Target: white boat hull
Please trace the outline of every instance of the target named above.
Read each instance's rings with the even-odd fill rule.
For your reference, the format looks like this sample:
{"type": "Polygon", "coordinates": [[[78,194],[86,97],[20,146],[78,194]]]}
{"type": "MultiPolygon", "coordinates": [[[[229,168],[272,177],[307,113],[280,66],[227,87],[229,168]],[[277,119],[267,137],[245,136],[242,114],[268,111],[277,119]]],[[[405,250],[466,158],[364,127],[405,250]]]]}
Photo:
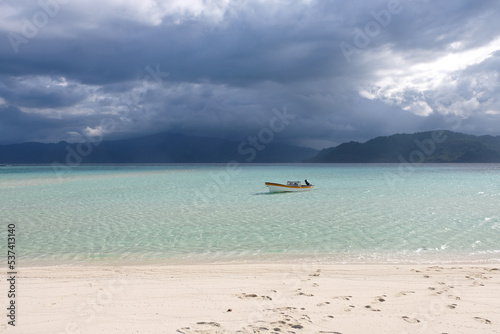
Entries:
{"type": "Polygon", "coordinates": [[[308,185],[310,186],[305,185],[297,186],[293,186],[280,184],[268,182],[265,183],[268,188],[270,192],[274,193],[275,192],[299,192],[312,190],[315,187],[312,185],[308,185]]]}

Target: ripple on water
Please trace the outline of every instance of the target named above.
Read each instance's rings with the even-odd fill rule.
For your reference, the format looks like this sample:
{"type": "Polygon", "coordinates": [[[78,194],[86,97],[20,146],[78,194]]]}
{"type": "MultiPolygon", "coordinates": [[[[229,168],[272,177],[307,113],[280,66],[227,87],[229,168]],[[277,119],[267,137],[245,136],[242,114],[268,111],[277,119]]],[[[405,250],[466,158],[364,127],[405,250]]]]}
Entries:
{"type": "Polygon", "coordinates": [[[96,169],[76,171],[64,182],[54,182],[52,175],[25,172],[21,175],[9,174],[8,182],[16,187],[5,187],[0,193],[0,209],[6,221],[16,222],[19,227],[19,247],[23,249],[24,260],[29,262],[142,261],[291,261],[303,259],[340,262],[372,262],[467,261],[497,261],[500,247],[500,228],[497,197],[489,195],[500,193],[500,168],[486,173],[460,168],[425,168],[408,177],[395,189],[387,183],[384,173],[397,170],[397,166],[374,167],[268,166],[242,167],[239,175],[222,186],[211,183],[211,175],[222,172],[225,167],[178,167],[171,171],[168,166],[151,168],[135,166],[129,170],[123,168],[117,171],[96,169]],[[317,185],[313,192],[261,196],[267,191],[262,183],[267,180],[302,179],[305,175],[317,185]]]}

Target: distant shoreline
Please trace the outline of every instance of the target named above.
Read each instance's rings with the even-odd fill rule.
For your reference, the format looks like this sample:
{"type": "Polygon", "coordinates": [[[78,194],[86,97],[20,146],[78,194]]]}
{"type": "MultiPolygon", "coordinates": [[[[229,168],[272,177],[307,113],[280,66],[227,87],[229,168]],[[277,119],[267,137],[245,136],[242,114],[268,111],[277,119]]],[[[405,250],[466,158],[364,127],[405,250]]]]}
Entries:
{"type": "MultiPolygon", "coordinates": [[[[294,162],[292,163],[238,163],[238,165],[245,166],[292,166],[296,165],[299,166],[361,166],[365,165],[370,166],[394,166],[403,165],[403,163],[391,162],[334,162],[330,163],[326,162],[294,162]]],[[[228,163],[221,163],[217,162],[209,163],[202,162],[204,163],[83,163],[77,166],[70,166],[71,168],[99,166],[160,166],[224,166],[228,163]]],[[[426,162],[413,165],[414,167],[425,166],[442,166],[479,165],[483,164],[488,165],[500,165],[500,162],[426,162]]],[[[51,163],[15,163],[9,164],[0,165],[0,167],[18,167],[27,166],[25,167],[35,166],[52,167],[51,163]]]]}
{"type": "Polygon", "coordinates": [[[267,145],[256,148],[250,146],[242,150],[238,141],[234,141],[177,134],[163,133],[138,138],[92,142],[74,143],[63,142],[55,143],[42,143],[36,142],[4,145],[0,145],[0,164],[53,164],[57,166],[88,164],[134,164],[225,163],[234,162],[243,164],[248,163],[367,163],[408,163],[412,164],[429,163],[500,163],[500,136],[476,136],[442,130],[438,130],[409,134],[398,134],[374,138],[363,143],[352,141],[318,151],[312,148],[271,142],[267,145]]]}

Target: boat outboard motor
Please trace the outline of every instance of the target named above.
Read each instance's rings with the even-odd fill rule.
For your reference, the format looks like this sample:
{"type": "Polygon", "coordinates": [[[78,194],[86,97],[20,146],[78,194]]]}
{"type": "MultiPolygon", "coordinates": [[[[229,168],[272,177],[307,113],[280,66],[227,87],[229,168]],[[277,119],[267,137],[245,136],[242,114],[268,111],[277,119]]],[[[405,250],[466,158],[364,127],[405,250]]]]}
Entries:
{"type": "Polygon", "coordinates": [[[307,179],[305,179],[305,183],[308,187],[310,184],[307,179]]]}

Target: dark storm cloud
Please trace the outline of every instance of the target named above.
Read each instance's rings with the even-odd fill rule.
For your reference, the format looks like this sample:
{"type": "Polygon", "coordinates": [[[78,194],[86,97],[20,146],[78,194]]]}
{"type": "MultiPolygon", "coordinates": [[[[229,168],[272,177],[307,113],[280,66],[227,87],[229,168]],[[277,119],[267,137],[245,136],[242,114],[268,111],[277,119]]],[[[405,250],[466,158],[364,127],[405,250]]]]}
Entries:
{"type": "Polygon", "coordinates": [[[86,97],[88,92],[73,83],[67,84],[62,79],[47,77],[31,76],[22,78],[14,77],[4,77],[0,83],[0,96],[4,98],[9,104],[22,107],[43,108],[56,108],[74,105],[86,97]]]}
{"type": "MultiPolygon", "coordinates": [[[[275,110],[286,108],[297,117],[275,139],[320,147],[348,140],[365,140],[378,135],[427,130],[438,127],[451,127],[442,117],[449,114],[467,119],[453,130],[499,134],[490,124],[500,119],[498,77],[500,66],[494,43],[500,39],[499,9],[495,1],[428,1],[390,0],[368,1],[226,1],[145,2],[133,5],[125,1],[90,1],[86,2],[48,0],[40,2],[0,1],[3,17],[0,30],[0,98],[1,112],[16,109],[20,116],[39,118],[43,126],[31,127],[25,122],[25,136],[3,133],[0,143],[33,139],[55,141],[75,137],[77,133],[98,131],[99,119],[110,118],[115,119],[114,133],[107,133],[107,138],[170,131],[243,140],[267,125],[275,110]]],[[[14,126],[4,116],[0,122],[14,126]]]]}
{"type": "Polygon", "coordinates": [[[59,120],[49,119],[39,115],[28,114],[21,112],[17,107],[5,106],[0,106],[0,142],[6,144],[15,143],[21,141],[39,141],[50,137],[50,132],[61,127],[65,123],[59,120]],[[36,137],[40,135],[42,137],[36,137]]]}

